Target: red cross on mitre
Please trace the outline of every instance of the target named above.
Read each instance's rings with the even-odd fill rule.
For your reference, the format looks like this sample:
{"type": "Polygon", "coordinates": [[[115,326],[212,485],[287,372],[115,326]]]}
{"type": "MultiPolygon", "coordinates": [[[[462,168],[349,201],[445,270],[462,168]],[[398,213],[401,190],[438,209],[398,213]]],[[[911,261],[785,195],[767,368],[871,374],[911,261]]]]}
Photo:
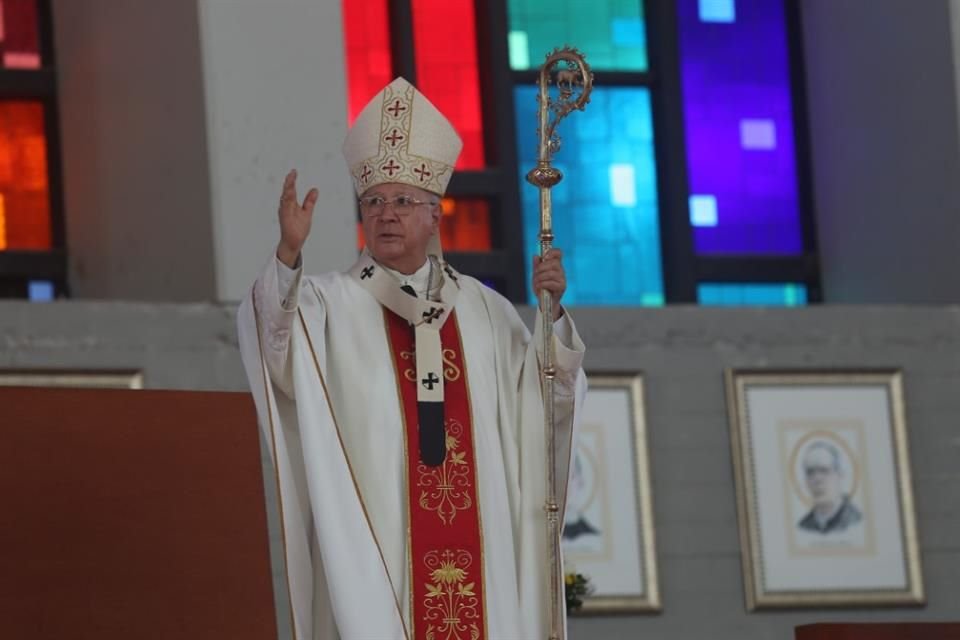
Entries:
{"type": "Polygon", "coordinates": [[[406,137],[399,133],[398,129],[394,128],[391,131],[389,136],[385,136],[384,140],[390,143],[391,147],[396,147],[397,142],[404,140],[406,137]]]}
{"type": "Polygon", "coordinates": [[[384,171],[387,172],[388,176],[392,178],[393,176],[393,172],[400,170],[402,168],[401,165],[396,164],[393,158],[390,158],[387,164],[384,165],[380,168],[384,171]]]}
{"type": "Polygon", "coordinates": [[[419,168],[413,169],[414,173],[418,174],[420,181],[422,182],[428,179],[433,174],[427,168],[426,164],[422,163],[419,168]]]}
{"type": "Polygon", "coordinates": [[[402,112],[406,110],[406,107],[402,105],[400,99],[396,99],[391,107],[387,108],[387,111],[391,113],[393,117],[397,117],[402,112]]]}
{"type": "Polygon", "coordinates": [[[363,171],[360,177],[361,182],[365,183],[369,179],[373,172],[369,165],[364,165],[363,171]]]}

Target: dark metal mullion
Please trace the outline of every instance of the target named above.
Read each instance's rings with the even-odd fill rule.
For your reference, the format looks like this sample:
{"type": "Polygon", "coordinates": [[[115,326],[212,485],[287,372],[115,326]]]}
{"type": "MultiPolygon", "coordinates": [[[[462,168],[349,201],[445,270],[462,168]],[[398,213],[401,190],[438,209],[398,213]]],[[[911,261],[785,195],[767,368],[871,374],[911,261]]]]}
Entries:
{"type": "MultiPolygon", "coordinates": [[[[49,202],[52,248],[66,252],[65,208],[64,203],[61,155],[61,143],[57,100],[53,97],[44,100],[44,121],[46,145],[49,202]]],[[[59,279],[62,283],[57,288],[59,293],[68,294],[65,271],[59,279]]]]}
{"type": "Polygon", "coordinates": [[[447,190],[448,196],[472,196],[499,197],[504,193],[508,177],[502,168],[491,168],[486,170],[476,171],[458,171],[453,174],[447,190]]]}
{"type": "Polygon", "coordinates": [[[55,265],[56,274],[48,277],[55,282],[55,295],[60,296],[69,296],[69,285],[67,275],[67,256],[64,196],[61,154],[61,138],[58,100],[56,90],[56,63],[51,0],[40,0],[37,5],[42,77],[43,81],[49,88],[43,99],[50,218],[52,247],[55,253],[51,257],[51,263],[55,265]]]}
{"type": "Polygon", "coordinates": [[[802,4],[796,0],[784,0],[790,69],[795,153],[795,160],[797,171],[801,231],[804,250],[815,266],[814,272],[806,281],[809,301],[818,303],[823,301],[815,211],[814,193],[811,161],[812,157],[808,113],[802,25],[802,4]]]}
{"type": "Polygon", "coordinates": [[[808,285],[817,274],[817,261],[811,256],[782,256],[726,255],[722,256],[699,256],[695,263],[697,280],[701,282],[746,283],[762,282],[767,283],[800,283],[808,285]]]}
{"type": "Polygon", "coordinates": [[[52,13],[52,4],[51,0],[39,0],[37,6],[41,64],[43,68],[55,68],[54,38],[54,31],[52,13]]]}
{"type": "Polygon", "coordinates": [[[649,2],[645,4],[647,15],[647,35],[650,66],[657,71],[651,93],[654,123],[660,230],[665,299],[669,303],[694,303],[697,299],[697,272],[692,228],[689,221],[687,167],[682,95],[678,28],[674,3],[649,2]]]}
{"type": "MultiPolygon", "coordinates": [[[[513,87],[509,64],[507,15],[505,2],[500,1],[474,2],[475,12],[478,65],[488,73],[480,73],[485,152],[488,169],[477,172],[460,172],[453,177],[449,190],[452,195],[480,195],[488,197],[491,207],[491,236],[495,250],[487,254],[486,263],[497,268],[497,272],[483,271],[488,276],[499,277],[504,286],[503,292],[510,301],[519,302],[525,299],[526,292],[522,237],[522,220],[518,179],[513,106],[513,87]]],[[[473,264],[479,267],[481,259],[475,254],[463,253],[466,264],[473,264]]]]}
{"type": "MultiPolygon", "coordinates": [[[[656,74],[651,71],[638,72],[624,71],[613,71],[593,70],[594,80],[594,85],[599,86],[647,86],[656,83],[656,74]]],[[[539,68],[529,70],[516,70],[509,73],[514,84],[536,84],[539,74],[539,68]]],[[[589,55],[585,60],[590,63],[589,55]]]]}
{"type": "Polygon", "coordinates": [[[496,249],[488,252],[459,252],[455,251],[445,252],[445,258],[459,270],[479,279],[488,278],[510,278],[509,257],[506,250],[496,249]]]}
{"type": "Polygon", "coordinates": [[[390,45],[393,71],[395,75],[402,76],[411,83],[416,85],[415,43],[411,0],[389,0],[388,9],[390,24],[390,45]]]}
{"type": "Polygon", "coordinates": [[[484,99],[483,117],[489,162],[498,168],[492,173],[494,181],[491,186],[500,192],[492,224],[497,244],[503,251],[505,296],[512,302],[524,302],[527,294],[525,262],[523,246],[523,223],[518,165],[514,105],[514,89],[509,62],[508,35],[509,28],[506,2],[482,1],[475,2],[477,23],[478,59],[489,71],[480,74],[484,99]]]}
{"type": "Polygon", "coordinates": [[[66,268],[66,254],[61,250],[48,251],[8,250],[0,251],[0,273],[2,278],[45,279],[61,281],[66,268]]]}
{"type": "Polygon", "coordinates": [[[38,70],[0,70],[0,99],[36,99],[56,96],[56,77],[53,71],[49,69],[40,69],[38,70]]]}

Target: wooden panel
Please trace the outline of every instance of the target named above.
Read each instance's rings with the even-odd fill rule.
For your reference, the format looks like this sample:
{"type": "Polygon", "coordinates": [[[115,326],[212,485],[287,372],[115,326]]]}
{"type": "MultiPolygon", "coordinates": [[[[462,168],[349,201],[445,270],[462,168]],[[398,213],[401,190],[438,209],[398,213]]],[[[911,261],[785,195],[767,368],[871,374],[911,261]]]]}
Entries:
{"type": "Polygon", "coordinates": [[[145,391],[0,388],[0,637],[40,639],[275,639],[276,631],[259,447],[254,407],[248,394],[145,391]]]}
{"type": "Polygon", "coordinates": [[[797,627],[795,636],[796,640],[960,640],[960,624],[942,623],[924,623],[900,624],[894,623],[886,624],[879,623],[875,624],[816,624],[797,627]]]}

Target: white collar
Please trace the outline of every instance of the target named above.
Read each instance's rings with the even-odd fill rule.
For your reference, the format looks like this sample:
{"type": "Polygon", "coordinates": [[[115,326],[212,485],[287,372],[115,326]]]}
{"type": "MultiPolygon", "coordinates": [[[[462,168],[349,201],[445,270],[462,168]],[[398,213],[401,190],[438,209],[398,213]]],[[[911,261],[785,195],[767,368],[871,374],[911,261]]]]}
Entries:
{"type": "Polygon", "coordinates": [[[401,286],[410,284],[420,297],[425,297],[428,291],[431,266],[429,257],[421,267],[411,274],[403,274],[398,271],[382,265],[385,270],[396,278],[400,282],[401,286]]]}

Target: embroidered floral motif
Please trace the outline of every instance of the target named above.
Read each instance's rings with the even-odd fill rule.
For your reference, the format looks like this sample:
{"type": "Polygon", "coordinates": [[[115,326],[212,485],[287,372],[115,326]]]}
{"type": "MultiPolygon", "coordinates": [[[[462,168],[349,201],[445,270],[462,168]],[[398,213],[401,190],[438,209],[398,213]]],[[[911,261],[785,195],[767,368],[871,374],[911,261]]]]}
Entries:
{"type": "Polygon", "coordinates": [[[469,569],[473,563],[473,557],[468,551],[461,549],[454,550],[447,549],[430,551],[426,554],[423,561],[430,574],[431,582],[425,584],[426,592],[424,599],[425,612],[422,620],[427,623],[426,640],[476,640],[481,636],[478,624],[480,613],[475,581],[466,582],[470,576],[469,569]]]}
{"type": "Polygon", "coordinates": [[[417,466],[418,481],[417,486],[421,488],[419,506],[429,511],[435,511],[444,525],[452,523],[458,512],[469,509],[473,503],[471,496],[470,465],[466,458],[466,451],[458,451],[460,444],[459,440],[463,432],[463,426],[458,420],[450,419],[445,422],[447,454],[441,466],[428,466],[422,463],[417,466]]]}

